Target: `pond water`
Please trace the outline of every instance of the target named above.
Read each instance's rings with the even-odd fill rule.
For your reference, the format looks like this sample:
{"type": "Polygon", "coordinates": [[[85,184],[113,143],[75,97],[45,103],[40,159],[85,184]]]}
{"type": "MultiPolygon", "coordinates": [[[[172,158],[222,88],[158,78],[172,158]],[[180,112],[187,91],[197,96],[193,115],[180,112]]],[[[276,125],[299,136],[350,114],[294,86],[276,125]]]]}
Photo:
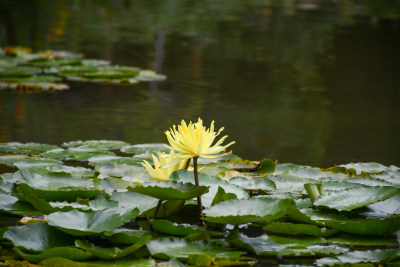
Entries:
{"type": "Polygon", "coordinates": [[[173,0],[169,1],[117,1],[60,1],[31,0],[27,1],[0,1],[0,45],[25,45],[37,50],[47,49],[68,50],[83,53],[85,57],[110,60],[114,64],[136,66],[168,75],[166,81],[124,86],[72,83],[70,90],[55,93],[19,94],[11,90],[0,90],[0,142],[16,141],[60,144],[65,141],[97,139],[120,140],[133,143],[166,142],[164,131],[182,119],[193,121],[200,117],[208,124],[215,119],[217,129],[224,126],[229,139],[237,142],[232,148],[235,154],[247,159],[258,160],[265,157],[285,162],[325,167],[341,163],[370,161],[400,165],[400,6],[398,0],[382,6],[373,1],[275,1],[268,0],[218,1],[173,0]]]}

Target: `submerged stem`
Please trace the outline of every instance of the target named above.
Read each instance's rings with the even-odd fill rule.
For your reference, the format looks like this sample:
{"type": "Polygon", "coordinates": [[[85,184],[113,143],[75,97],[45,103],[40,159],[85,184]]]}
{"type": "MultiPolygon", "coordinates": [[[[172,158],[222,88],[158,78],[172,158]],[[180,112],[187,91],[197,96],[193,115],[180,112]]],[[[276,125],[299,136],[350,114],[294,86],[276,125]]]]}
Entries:
{"type": "Polygon", "coordinates": [[[153,219],[156,219],[158,212],[163,200],[159,200],[154,213],[153,215],[153,219]]]}
{"type": "MultiPolygon", "coordinates": [[[[198,171],[197,161],[198,157],[193,157],[194,172],[195,184],[197,186],[199,186],[198,171]]],[[[203,220],[202,215],[203,209],[202,205],[201,196],[198,196],[197,199],[198,205],[198,209],[200,220],[200,225],[204,224],[203,223],[203,220]]]]}

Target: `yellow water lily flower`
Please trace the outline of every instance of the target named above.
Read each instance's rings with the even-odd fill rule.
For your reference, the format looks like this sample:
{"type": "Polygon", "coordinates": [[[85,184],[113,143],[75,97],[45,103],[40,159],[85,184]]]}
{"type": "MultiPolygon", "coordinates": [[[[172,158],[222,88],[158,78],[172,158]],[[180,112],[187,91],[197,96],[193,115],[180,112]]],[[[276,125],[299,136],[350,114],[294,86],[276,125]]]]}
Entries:
{"type": "Polygon", "coordinates": [[[185,164],[185,161],[181,159],[178,159],[173,151],[172,150],[170,154],[160,153],[158,155],[159,160],[155,155],[152,154],[153,161],[154,165],[154,169],[151,164],[145,160],[142,164],[143,168],[144,166],[148,172],[153,178],[154,180],[161,181],[169,181],[169,177],[171,173],[175,171],[183,168],[185,164]],[[165,168],[166,165],[169,165],[169,167],[165,168]]]}
{"type": "Polygon", "coordinates": [[[175,126],[165,133],[168,139],[170,146],[166,146],[175,151],[178,158],[185,160],[196,157],[214,158],[229,154],[228,153],[218,154],[219,153],[225,151],[226,148],[235,143],[234,141],[226,145],[221,145],[228,136],[226,135],[221,138],[213,145],[215,138],[222,132],[224,128],[220,128],[218,132],[214,132],[214,121],[212,121],[209,129],[203,126],[203,122],[199,117],[198,122],[194,123],[190,121],[188,126],[184,120],[182,120],[181,125],[175,126]]]}

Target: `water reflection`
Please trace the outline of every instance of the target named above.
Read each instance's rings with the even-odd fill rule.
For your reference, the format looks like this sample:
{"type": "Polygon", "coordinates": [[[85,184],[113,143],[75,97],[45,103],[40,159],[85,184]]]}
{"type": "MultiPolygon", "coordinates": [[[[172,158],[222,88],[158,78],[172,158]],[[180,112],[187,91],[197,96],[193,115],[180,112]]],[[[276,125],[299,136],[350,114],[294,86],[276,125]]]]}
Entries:
{"type": "Polygon", "coordinates": [[[225,126],[227,135],[238,143],[232,147],[237,154],[250,159],[268,157],[285,162],[323,166],[352,161],[377,161],[388,164],[400,164],[397,153],[400,148],[400,123],[398,118],[400,94],[400,68],[398,64],[400,41],[398,0],[379,8],[372,0],[359,3],[351,1],[231,1],[228,6],[224,1],[209,1],[203,2],[182,0],[165,1],[1,1],[1,15],[0,38],[1,44],[22,44],[37,49],[66,49],[84,53],[88,57],[108,59],[116,64],[137,66],[162,72],[169,77],[165,82],[142,84],[126,87],[73,83],[69,91],[52,94],[18,95],[11,91],[0,91],[0,141],[32,141],[58,144],[64,141],[82,139],[118,139],[133,143],[165,141],[164,131],[181,120],[196,120],[200,115],[208,125],[212,120],[216,120],[216,127],[225,126]]]}

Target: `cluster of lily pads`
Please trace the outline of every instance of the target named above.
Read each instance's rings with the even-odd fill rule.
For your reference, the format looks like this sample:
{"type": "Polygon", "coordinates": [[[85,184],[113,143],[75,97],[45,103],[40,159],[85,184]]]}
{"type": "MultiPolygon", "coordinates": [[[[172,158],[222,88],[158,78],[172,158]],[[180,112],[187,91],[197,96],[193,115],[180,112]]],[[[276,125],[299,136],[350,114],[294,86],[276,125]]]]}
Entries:
{"type": "Polygon", "coordinates": [[[165,76],[150,70],[143,70],[137,67],[112,65],[109,61],[94,59],[85,59],[82,55],[67,51],[54,51],[50,50],[46,51],[32,52],[30,48],[22,47],[0,47],[0,89],[15,89],[24,92],[35,92],[64,90],[69,89],[69,85],[63,81],[74,81],[117,84],[135,84],[141,81],[157,81],[164,80],[165,76]]]}
{"type": "Polygon", "coordinates": [[[0,144],[0,263],[7,266],[32,263],[45,266],[61,265],[66,266],[208,266],[256,265],[262,263],[288,266],[297,264],[327,266],[367,263],[371,266],[378,264],[400,265],[400,168],[373,163],[353,163],[325,169],[287,163],[282,165],[266,158],[256,163],[231,154],[215,159],[198,158],[200,187],[193,184],[193,171],[183,169],[173,172],[167,181],[154,181],[141,162],[151,159],[151,153],[169,151],[163,144],[145,144],[133,145],[120,141],[93,140],[67,142],[59,146],[45,144],[12,142],[0,144]],[[205,226],[198,226],[197,199],[200,195],[203,201],[205,226]],[[152,217],[160,200],[165,202],[158,208],[157,219],[152,217]]]}

